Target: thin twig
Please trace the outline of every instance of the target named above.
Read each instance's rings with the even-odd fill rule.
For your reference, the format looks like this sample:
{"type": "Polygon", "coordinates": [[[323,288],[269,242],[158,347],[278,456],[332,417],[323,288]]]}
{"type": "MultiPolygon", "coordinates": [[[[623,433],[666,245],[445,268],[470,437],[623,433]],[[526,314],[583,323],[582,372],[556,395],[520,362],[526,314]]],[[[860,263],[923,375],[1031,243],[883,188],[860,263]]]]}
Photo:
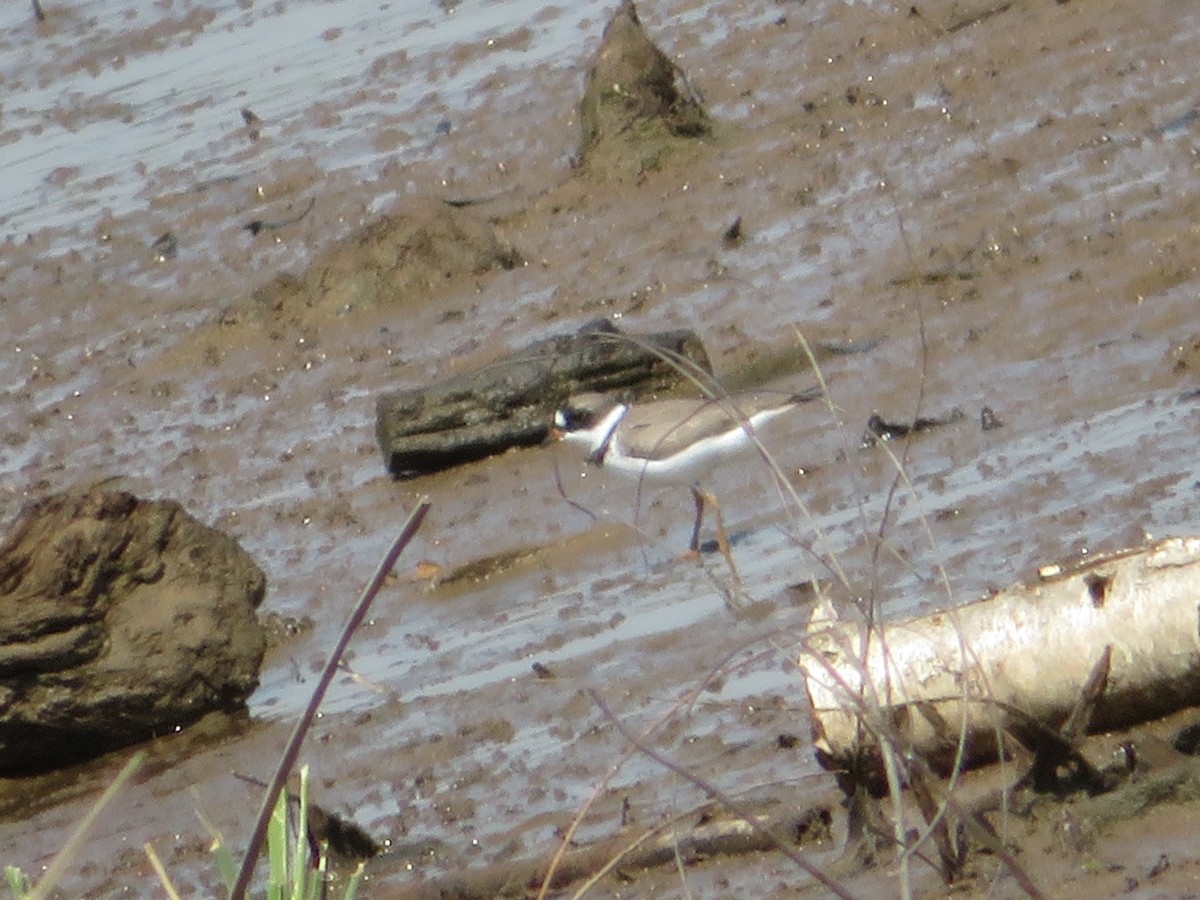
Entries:
{"type": "Polygon", "coordinates": [[[755,830],[769,837],[784,854],[799,867],[843,900],[853,900],[854,895],[795,850],[786,839],[760,823],[755,816],[740,803],[714,785],[650,747],[619,719],[595,689],[588,689],[587,693],[622,736],[642,753],[701,789],[706,795],[720,803],[732,814],[739,817],[755,830]]]}
{"type": "MultiPolygon", "coordinates": [[[[601,796],[623,766],[635,754],[636,745],[623,753],[619,761],[611,765],[607,773],[594,787],[592,793],[577,811],[569,826],[565,830],[541,880],[541,885],[535,900],[545,900],[554,882],[556,873],[573,839],[575,833],[590,809],[601,796]]],[[[678,707],[676,704],[646,730],[647,735],[666,722],[678,707]]]]}
{"type": "Polygon", "coordinates": [[[307,708],[297,722],[265,794],[248,847],[236,880],[230,892],[230,900],[243,900],[263,841],[267,825],[284,784],[298,755],[300,747],[334,677],[341,659],[353,634],[361,623],[399,557],[415,535],[431,505],[429,498],[421,498],[357,602],[341,633],[310,698],[307,708]]]}
{"type": "Polygon", "coordinates": [[[155,850],[151,842],[147,841],[143,846],[144,851],[152,868],[159,879],[161,885],[169,900],[181,900],[180,896],[155,850]]]}

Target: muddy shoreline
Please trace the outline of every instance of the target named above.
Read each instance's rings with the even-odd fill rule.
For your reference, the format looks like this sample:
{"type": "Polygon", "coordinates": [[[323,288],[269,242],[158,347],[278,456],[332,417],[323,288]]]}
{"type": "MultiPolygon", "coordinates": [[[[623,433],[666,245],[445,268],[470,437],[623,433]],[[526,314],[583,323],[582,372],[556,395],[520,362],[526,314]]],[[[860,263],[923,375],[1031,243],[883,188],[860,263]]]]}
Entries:
{"type": "MultiPolygon", "coordinates": [[[[811,805],[831,784],[812,759],[801,689],[786,654],[811,601],[802,586],[826,575],[830,552],[889,616],[973,599],[1059,560],[1200,530],[1194,510],[1197,361],[1196,129],[1190,75],[1200,15],[1162,2],[1136,8],[1109,0],[897,8],[858,3],[642,3],[645,26],[703,95],[715,128],[694,153],[625,183],[589,181],[573,169],[584,75],[607,12],[537,3],[472,39],[420,47],[443,27],[490,9],[465,0],[385,39],[388,12],[350,12],[303,46],[344,55],[343,88],[313,104],[255,95],[252,62],[231,87],[215,80],[193,118],[204,150],[142,172],[139,191],[122,202],[88,200],[106,190],[84,131],[40,196],[78,214],[5,236],[0,307],[9,337],[0,354],[0,515],[8,522],[30,497],[112,476],[139,495],[173,497],[200,520],[234,534],[268,574],[266,610],[299,623],[269,655],[248,715],[156,741],[148,768],[97,829],[65,890],[92,897],[152,893],[145,840],[193,895],[212,893],[215,882],[197,805],[238,845],[257,805],[231,771],[264,775],[352,599],[419,495],[435,504],[388,597],[363,631],[305,754],[324,804],[350,815],[376,837],[440,847],[419,869],[380,876],[369,896],[503,859],[549,856],[561,830],[626,748],[582,691],[595,687],[634,728],[662,719],[656,746],[734,794],[775,793],[811,805]],[[832,403],[793,424],[771,449],[805,507],[775,493],[765,472],[732,471],[718,487],[746,591],[736,609],[719,559],[697,567],[674,559],[688,528],[688,497],[601,483],[554,449],[529,448],[407,483],[389,477],[372,433],[375,396],[447,377],[602,315],[641,331],[696,328],[722,376],[795,352],[801,341],[872,348],[822,361],[832,403]],[[338,242],[386,212],[464,196],[526,262],[511,269],[454,279],[408,303],[292,317],[250,314],[256,292],[354,246],[338,242]],[[964,410],[962,422],[922,435],[901,453],[914,490],[898,487],[889,455],[857,447],[872,411],[893,420],[964,410]],[[499,557],[505,566],[431,588],[417,562],[451,570],[499,557]],[[250,235],[246,222],[287,220],[315,199],[312,211],[293,225],[250,235]],[[168,229],[178,237],[178,255],[157,262],[150,245],[168,229]],[[263,135],[251,142],[237,110],[248,105],[264,117],[263,135]],[[985,432],[977,416],[987,405],[1005,425],[985,432]],[[737,216],[744,236],[734,247],[722,238],[737,216]],[[538,66],[543,38],[558,63],[538,66]]],[[[1072,806],[1010,820],[1024,865],[1058,896],[1099,896],[1125,889],[1129,877],[1167,897],[1195,891],[1194,806],[1182,798],[1063,846],[1052,827],[1072,806]]],[[[119,26],[49,9],[46,26],[8,20],[7,46],[71,40],[77,54],[31,67],[38,77],[110,78],[146,61],[189,59],[194,37],[226,25],[197,11],[119,26]]],[[[118,754],[40,782],[7,784],[2,858],[37,872],[123,760],[118,754]]],[[[701,794],[634,754],[580,830],[583,843],[612,835],[623,815],[648,824],[701,803],[701,794]]],[[[690,866],[686,883],[698,895],[794,896],[809,882],[778,853],[690,866]]],[[[679,872],[665,870],[603,885],[600,896],[683,895],[679,872]]],[[[94,121],[143,120],[191,101],[86,107],[94,121]]],[[[1017,895],[983,856],[963,892],[1017,895]]],[[[895,883],[877,871],[847,881],[860,894],[889,894],[895,883]]],[[[922,869],[917,893],[940,894],[935,876],[922,869]]],[[[82,101],[55,97],[59,120],[82,101]]],[[[31,78],[3,71],[14,91],[31,78]]],[[[286,96],[303,98],[299,72],[286,96]]]]}

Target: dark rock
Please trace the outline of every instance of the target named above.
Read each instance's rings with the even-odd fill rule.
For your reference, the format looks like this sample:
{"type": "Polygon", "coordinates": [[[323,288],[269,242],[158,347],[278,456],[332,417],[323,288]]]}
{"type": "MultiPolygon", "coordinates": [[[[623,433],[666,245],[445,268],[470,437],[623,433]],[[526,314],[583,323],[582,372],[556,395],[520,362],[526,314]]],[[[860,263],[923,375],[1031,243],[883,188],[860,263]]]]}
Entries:
{"type": "Polygon", "coordinates": [[[266,638],[254,612],[266,589],[263,573],[231,538],[197,522],[172,501],[143,501],[126,492],[97,488],[53,496],[25,507],[0,547],[0,772],[10,774],[50,768],[172,731],[212,711],[237,709],[256,686],[266,638]]]}
{"type": "Polygon", "coordinates": [[[660,165],[677,140],[706,136],[712,128],[699,96],[691,88],[683,72],[647,36],[639,20],[632,0],[625,0],[606,26],[595,61],[589,72],[581,109],[582,138],[577,157],[590,173],[605,176],[637,175],[660,165]]]}
{"type": "Polygon", "coordinates": [[[536,445],[546,440],[555,410],[571,395],[590,391],[609,392],[623,391],[632,396],[676,390],[691,384],[682,369],[711,374],[711,363],[699,338],[689,330],[668,331],[645,336],[620,335],[613,328],[589,325],[581,333],[542,340],[477,372],[465,373],[431,387],[387,393],[377,400],[377,436],[389,471],[397,477],[409,477],[449,468],[515,447],[536,445]]]}

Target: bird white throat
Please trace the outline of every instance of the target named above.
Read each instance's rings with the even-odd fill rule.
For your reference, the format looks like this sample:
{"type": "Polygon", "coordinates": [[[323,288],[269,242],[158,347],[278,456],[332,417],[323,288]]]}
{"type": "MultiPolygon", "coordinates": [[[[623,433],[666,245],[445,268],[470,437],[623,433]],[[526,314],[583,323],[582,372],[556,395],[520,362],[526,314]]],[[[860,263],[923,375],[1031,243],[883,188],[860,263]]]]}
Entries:
{"type": "MultiPolygon", "coordinates": [[[[689,550],[697,552],[700,526],[706,499],[716,510],[715,498],[699,486],[715,469],[730,461],[760,451],[756,432],[770,421],[793,410],[814,395],[742,395],[719,399],[666,400],[629,404],[617,403],[600,395],[587,394],[576,398],[556,413],[555,424],[561,439],[587,447],[589,462],[649,483],[691,485],[698,512],[689,550]]],[[[718,521],[719,539],[723,529],[718,521]]]]}

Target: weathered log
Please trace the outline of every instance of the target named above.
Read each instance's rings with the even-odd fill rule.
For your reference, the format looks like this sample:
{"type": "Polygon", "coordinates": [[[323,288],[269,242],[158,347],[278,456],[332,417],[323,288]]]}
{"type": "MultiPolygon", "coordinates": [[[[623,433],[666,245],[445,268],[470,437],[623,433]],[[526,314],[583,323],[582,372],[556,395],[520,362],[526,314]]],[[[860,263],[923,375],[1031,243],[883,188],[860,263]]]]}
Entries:
{"type": "Polygon", "coordinates": [[[266,639],[254,612],[266,588],[263,573],[231,538],[199,523],[172,501],[143,501],[124,491],[96,489],[53,496],[25,507],[0,548],[0,773],[45,769],[175,730],[214,710],[238,709],[255,686],[266,639]]]}
{"type": "Polygon", "coordinates": [[[479,371],[462,374],[430,387],[386,393],[377,399],[377,435],[387,468],[395,477],[411,477],[452,467],[516,447],[535,445],[545,441],[556,409],[573,393],[623,391],[635,396],[679,389],[689,383],[673,359],[711,374],[711,364],[700,339],[690,330],[667,331],[644,336],[622,336],[609,326],[590,325],[580,333],[542,340],[479,371]]]}
{"type": "Polygon", "coordinates": [[[1171,539],[1146,549],[1124,551],[1029,587],[1019,586],[957,609],[872,627],[840,620],[825,601],[811,615],[805,649],[799,660],[812,710],[815,748],[823,766],[879,785],[882,743],[919,755],[938,772],[995,759],[1010,735],[1030,747],[1046,730],[1057,731],[1068,718],[1098,661],[1112,648],[1107,682],[1092,711],[1089,732],[1111,730],[1151,719],[1200,702],[1200,538],[1171,539]]]}

